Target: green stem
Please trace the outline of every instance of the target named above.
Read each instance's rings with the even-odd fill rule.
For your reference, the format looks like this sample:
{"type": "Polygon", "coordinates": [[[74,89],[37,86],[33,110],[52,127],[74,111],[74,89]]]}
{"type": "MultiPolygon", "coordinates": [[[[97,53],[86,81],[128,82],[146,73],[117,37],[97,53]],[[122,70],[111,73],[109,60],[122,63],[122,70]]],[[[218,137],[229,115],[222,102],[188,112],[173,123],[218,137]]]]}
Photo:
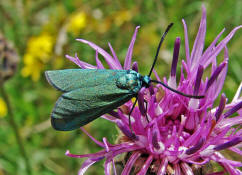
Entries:
{"type": "Polygon", "coordinates": [[[0,89],[3,99],[7,105],[8,113],[9,120],[8,120],[10,125],[13,129],[15,135],[19,148],[20,152],[22,155],[24,159],[26,164],[26,168],[29,175],[31,175],[31,167],[24,147],[22,138],[21,138],[19,130],[17,125],[14,119],[13,111],[11,106],[10,103],[8,96],[4,88],[3,82],[0,78],[0,89]]]}

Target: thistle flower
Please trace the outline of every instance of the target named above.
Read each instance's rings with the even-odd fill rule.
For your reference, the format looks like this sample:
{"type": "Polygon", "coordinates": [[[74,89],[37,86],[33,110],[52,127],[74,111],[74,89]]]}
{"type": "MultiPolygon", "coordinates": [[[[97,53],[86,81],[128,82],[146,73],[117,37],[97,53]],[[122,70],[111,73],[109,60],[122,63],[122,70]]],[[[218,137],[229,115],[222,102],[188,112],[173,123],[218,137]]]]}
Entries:
{"type": "MultiPolygon", "coordinates": [[[[242,174],[242,173],[237,167],[242,166],[241,162],[226,159],[220,151],[227,149],[241,156],[242,153],[239,147],[242,141],[241,130],[235,128],[242,123],[242,99],[239,94],[242,88],[241,84],[232,102],[228,104],[225,94],[219,95],[224,83],[228,66],[228,50],[226,45],[236,32],[242,25],[235,28],[221,41],[217,43],[224,30],[222,30],[208,48],[204,49],[204,44],[206,29],[206,11],[203,6],[200,26],[191,52],[190,54],[186,22],[182,20],[184,28],[186,60],[182,60],[180,80],[176,85],[176,69],[180,46],[180,38],[176,38],[175,42],[172,67],[169,79],[163,78],[163,82],[176,89],[187,94],[201,95],[205,93],[205,98],[201,99],[193,99],[182,96],[175,93],[158,85],[152,87],[148,89],[141,89],[138,96],[139,102],[139,107],[135,107],[131,117],[131,124],[135,135],[129,130],[129,123],[128,114],[133,105],[132,101],[128,102],[117,110],[117,112],[112,112],[108,115],[101,116],[116,124],[122,134],[117,144],[110,144],[104,137],[102,143],[94,138],[82,128],[81,129],[98,145],[104,149],[96,153],[77,155],[66,152],[67,156],[78,158],[87,158],[82,165],[79,174],[84,174],[89,167],[96,162],[105,159],[104,169],[106,175],[110,175],[112,171],[117,174],[115,166],[118,162],[114,159],[121,154],[126,153],[125,161],[123,161],[123,166],[122,175],[135,174],[141,175],[154,173],[159,174],[194,174],[195,170],[212,161],[216,162],[222,166],[225,172],[233,175],[242,174]],[[219,65],[215,59],[223,49],[224,51],[224,59],[219,65]],[[211,75],[207,77],[203,76],[203,72],[211,67],[211,75]],[[214,101],[220,97],[219,105],[215,106],[214,101]],[[147,111],[143,106],[145,100],[147,103],[147,111]]],[[[82,61],[75,54],[75,57],[68,56],[66,57],[84,69],[104,69],[103,65],[99,59],[97,54],[102,54],[110,69],[133,69],[138,71],[138,67],[136,61],[131,66],[132,52],[136,37],[139,27],[136,28],[126,55],[124,66],[121,65],[111,45],[109,45],[112,55],[93,43],[89,41],[81,39],[76,40],[87,44],[96,50],[96,66],[94,66],[82,61]]],[[[156,79],[161,81],[155,70],[156,79]]]]}

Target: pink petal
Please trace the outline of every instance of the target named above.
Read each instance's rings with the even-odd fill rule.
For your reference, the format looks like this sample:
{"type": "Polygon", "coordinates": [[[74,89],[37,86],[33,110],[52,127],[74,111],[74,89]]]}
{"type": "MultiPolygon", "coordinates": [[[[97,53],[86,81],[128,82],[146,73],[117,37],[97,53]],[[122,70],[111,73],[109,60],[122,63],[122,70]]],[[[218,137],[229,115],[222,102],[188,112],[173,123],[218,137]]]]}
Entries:
{"type": "Polygon", "coordinates": [[[164,175],[166,172],[167,167],[168,163],[168,161],[167,157],[165,157],[160,160],[162,160],[157,174],[160,175],[164,175]]]}
{"type": "Polygon", "coordinates": [[[82,127],[80,129],[88,136],[98,145],[104,148],[105,146],[103,143],[97,140],[93,137],[82,127]]]}
{"type": "Polygon", "coordinates": [[[82,61],[81,62],[75,53],[75,57],[69,56],[70,55],[65,55],[66,58],[73,62],[80,67],[86,69],[96,69],[96,67],[92,65],[82,61]]]}
{"type": "Polygon", "coordinates": [[[234,97],[232,101],[232,102],[236,102],[239,98],[242,91],[242,83],[241,81],[239,88],[238,88],[234,97]]]}
{"type": "Polygon", "coordinates": [[[240,155],[241,156],[242,156],[242,152],[239,148],[233,147],[232,147],[228,149],[230,149],[230,150],[240,155]]]}
{"type": "Polygon", "coordinates": [[[107,113],[111,115],[112,116],[107,115],[103,115],[100,117],[111,122],[115,123],[116,118],[117,120],[116,116],[113,116],[114,113],[111,112],[107,113]]]}
{"type": "Polygon", "coordinates": [[[119,67],[114,60],[111,55],[106,52],[105,50],[93,43],[89,41],[82,39],[76,39],[77,41],[82,42],[89,45],[91,47],[97,51],[103,56],[107,63],[110,67],[112,69],[118,69],[119,67]]]}
{"type": "Polygon", "coordinates": [[[131,65],[132,55],[134,45],[136,38],[137,33],[139,28],[141,27],[139,26],[137,26],[134,33],[128,49],[125,60],[124,64],[124,68],[125,70],[129,70],[131,65]]]}
{"type": "Polygon", "coordinates": [[[88,157],[93,159],[98,158],[104,158],[104,157],[106,153],[104,150],[91,154],[85,154],[79,155],[71,154],[68,149],[65,154],[67,156],[75,158],[84,158],[88,157]]]}
{"type": "Polygon", "coordinates": [[[160,81],[162,80],[160,79],[158,74],[155,69],[153,69],[153,73],[154,73],[157,80],[160,81]]]}
{"type": "Polygon", "coordinates": [[[175,164],[174,167],[175,175],[181,175],[181,170],[179,164],[175,164]]]}
{"type": "Polygon", "coordinates": [[[143,165],[141,169],[137,174],[138,175],[145,175],[150,165],[153,160],[153,156],[151,155],[150,154],[146,161],[144,165],[143,165]]]}
{"type": "Polygon", "coordinates": [[[112,47],[110,43],[108,43],[110,49],[114,59],[120,70],[123,69],[121,64],[120,63],[120,62],[117,56],[112,47]]]}
{"type": "Polygon", "coordinates": [[[133,62],[132,66],[132,70],[136,71],[137,73],[138,71],[138,64],[135,60],[135,62],[133,62]]]}
{"type": "Polygon", "coordinates": [[[98,161],[90,160],[92,159],[89,159],[85,160],[80,169],[78,173],[78,175],[84,175],[84,174],[90,166],[97,162],[98,161]]]}
{"type": "Polygon", "coordinates": [[[206,10],[204,6],[202,6],[202,16],[200,24],[198,31],[193,47],[191,55],[192,66],[192,70],[197,68],[199,62],[202,55],[202,53],[204,45],[205,38],[206,32],[206,10]]]}
{"type": "Polygon", "coordinates": [[[97,69],[104,69],[104,67],[100,60],[99,61],[98,55],[98,51],[96,51],[96,59],[97,69]]]}
{"type": "Polygon", "coordinates": [[[104,165],[105,175],[111,175],[111,165],[112,167],[111,163],[113,162],[109,161],[108,160],[107,158],[104,165]]]}
{"type": "Polygon", "coordinates": [[[104,136],[103,141],[103,142],[105,146],[106,152],[109,152],[109,148],[108,143],[106,138],[104,136]]]}
{"type": "Polygon", "coordinates": [[[236,125],[239,124],[241,125],[242,123],[242,116],[236,116],[238,117],[228,118],[221,120],[221,121],[217,127],[223,128],[227,127],[231,127],[236,125]]]}
{"type": "Polygon", "coordinates": [[[188,147],[193,144],[196,139],[199,138],[200,134],[201,136],[201,129],[197,128],[197,130],[184,142],[183,146],[188,147]]]}
{"type": "Polygon", "coordinates": [[[115,175],[117,175],[117,173],[115,165],[114,159],[112,159],[112,163],[114,174],[115,175]]]}
{"type": "MultiPolygon", "coordinates": [[[[200,159],[197,163],[197,161],[189,160],[183,160],[186,161],[187,163],[199,165],[203,165],[207,164],[210,160],[209,159],[205,159],[201,161],[200,159]]],[[[200,157],[199,155],[198,160],[200,157]]],[[[195,156],[194,155],[194,157],[195,157],[195,156]]]]}
{"type": "Polygon", "coordinates": [[[136,152],[132,153],[132,154],[128,160],[123,170],[121,175],[129,175],[134,163],[135,163],[138,158],[140,157],[141,153],[139,152],[136,152]]]}
{"type": "Polygon", "coordinates": [[[188,35],[187,26],[184,19],[182,19],[182,21],[184,29],[185,43],[185,51],[187,63],[187,64],[190,69],[191,63],[190,57],[189,44],[188,35]]]}
{"type": "MultiPolygon", "coordinates": [[[[223,87],[224,83],[227,73],[228,68],[228,64],[226,64],[225,68],[222,70],[218,77],[216,81],[216,90],[214,96],[214,98],[215,100],[221,91],[223,87]]],[[[224,61],[227,62],[228,62],[229,57],[228,56],[228,50],[227,46],[225,46],[224,51],[224,61]]]]}
{"type": "Polygon", "coordinates": [[[225,158],[224,157],[221,153],[217,152],[214,154],[215,155],[211,157],[212,159],[213,160],[220,163],[226,170],[229,174],[234,175],[241,175],[242,173],[241,171],[232,166],[229,162],[225,161],[225,158]],[[224,160],[222,160],[223,158],[224,160]]]}
{"type": "Polygon", "coordinates": [[[184,174],[187,175],[193,175],[193,172],[190,166],[186,163],[182,162],[181,164],[181,168],[182,168],[184,174]]]}
{"type": "Polygon", "coordinates": [[[208,56],[207,56],[208,58],[204,64],[203,66],[206,68],[211,62],[213,59],[214,58],[216,57],[227,44],[231,39],[235,33],[238,29],[242,28],[242,25],[235,27],[227,36],[227,37],[222,40],[208,56]]]}
{"type": "Polygon", "coordinates": [[[204,65],[204,64],[207,60],[208,58],[209,60],[208,56],[212,51],[214,48],[217,42],[225,30],[224,28],[218,35],[215,39],[205,51],[202,56],[200,60],[202,62],[199,64],[203,65],[204,65]]]}
{"type": "Polygon", "coordinates": [[[202,50],[203,52],[205,38],[206,32],[206,10],[204,6],[202,6],[202,16],[198,32],[194,43],[191,55],[191,59],[192,65],[191,70],[193,70],[197,68],[199,64],[200,59],[202,55],[202,50]]]}

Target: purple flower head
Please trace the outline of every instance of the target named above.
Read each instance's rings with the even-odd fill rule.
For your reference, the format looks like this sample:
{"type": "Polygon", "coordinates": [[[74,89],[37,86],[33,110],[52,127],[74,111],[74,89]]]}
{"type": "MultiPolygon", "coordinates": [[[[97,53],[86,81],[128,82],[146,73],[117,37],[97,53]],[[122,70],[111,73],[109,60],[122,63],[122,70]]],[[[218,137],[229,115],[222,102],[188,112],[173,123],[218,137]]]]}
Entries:
{"type": "MultiPolygon", "coordinates": [[[[211,44],[205,50],[204,47],[206,28],[206,10],[203,6],[200,25],[191,53],[190,53],[186,22],[182,20],[184,28],[185,40],[185,48],[186,60],[182,60],[182,63],[179,83],[176,82],[176,70],[181,41],[179,37],[175,41],[172,67],[169,79],[163,78],[164,83],[186,94],[201,95],[205,94],[205,98],[201,99],[195,99],[184,97],[158,85],[153,84],[150,88],[142,88],[138,95],[138,101],[139,105],[134,108],[131,117],[131,123],[134,133],[130,132],[128,115],[133,105],[132,100],[126,103],[115,111],[110,112],[102,117],[116,124],[123,134],[118,144],[110,144],[105,137],[102,142],[95,139],[82,128],[81,128],[102,150],[96,153],[79,155],[75,155],[67,151],[65,155],[78,158],[87,158],[82,165],[79,174],[84,174],[89,167],[96,162],[105,159],[104,170],[106,175],[115,174],[120,174],[115,167],[116,163],[114,158],[120,155],[126,153],[125,162],[121,174],[124,175],[132,174],[144,175],[149,173],[164,174],[194,174],[194,167],[201,167],[211,161],[216,162],[222,166],[225,172],[235,175],[242,173],[237,167],[242,166],[241,162],[226,159],[220,151],[226,149],[242,156],[242,152],[239,148],[242,141],[242,132],[235,127],[241,125],[242,121],[242,99],[240,95],[242,84],[240,86],[232,102],[228,104],[224,93],[219,97],[220,92],[223,86],[227,71],[228,65],[228,50],[226,45],[236,32],[241,26],[234,28],[224,39],[217,43],[224,30],[222,30],[211,44]],[[224,51],[224,60],[218,64],[216,58],[221,51],[224,51]],[[203,74],[204,71],[211,68],[211,75],[207,77],[203,74]],[[215,107],[214,103],[217,98],[220,98],[219,105],[215,107]]],[[[76,40],[87,44],[91,47],[96,50],[96,66],[80,61],[76,54],[75,57],[65,56],[83,69],[105,69],[98,57],[99,53],[103,56],[110,69],[132,69],[138,72],[138,67],[136,62],[132,63],[132,52],[136,37],[139,27],[136,28],[126,55],[124,66],[121,65],[110,43],[108,44],[110,48],[112,55],[93,43],[82,39],[76,40]]],[[[155,78],[160,81],[161,80],[154,69],[155,78]]]]}

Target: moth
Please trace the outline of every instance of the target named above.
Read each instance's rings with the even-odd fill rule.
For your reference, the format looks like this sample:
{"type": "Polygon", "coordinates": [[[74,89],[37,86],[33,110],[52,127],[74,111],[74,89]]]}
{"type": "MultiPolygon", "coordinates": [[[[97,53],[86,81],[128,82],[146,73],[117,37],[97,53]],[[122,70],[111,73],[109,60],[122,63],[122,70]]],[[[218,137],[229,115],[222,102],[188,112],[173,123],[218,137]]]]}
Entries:
{"type": "MultiPolygon", "coordinates": [[[[133,107],[134,107],[137,101],[137,96],[142,87],[148,88],[152,82],[161,84],[170,90],[184,96],[191,98],[203,98],[203,96],[196,96],[185,94],[176,90],[157,80],[151,80],[150,77],[155,65],[161,45],[166,35],[173,24],[172,22],[163,34],[159,44],[153,64],[148,75],[144,76],[133,70],[122,70],[100,69],[72,69],[48,71],[45,72],[46,79],[52,86],[63,93],[57,101],[51,115],[51,123],[54,129],[62,131],[66,131],[73,130],[85,125],[106,113],[109,113],[134,97],[136,97],[136,100],[133,107]]],[[[131,115],[133,108],[131,109],[129,116],[131,115]]]]}

